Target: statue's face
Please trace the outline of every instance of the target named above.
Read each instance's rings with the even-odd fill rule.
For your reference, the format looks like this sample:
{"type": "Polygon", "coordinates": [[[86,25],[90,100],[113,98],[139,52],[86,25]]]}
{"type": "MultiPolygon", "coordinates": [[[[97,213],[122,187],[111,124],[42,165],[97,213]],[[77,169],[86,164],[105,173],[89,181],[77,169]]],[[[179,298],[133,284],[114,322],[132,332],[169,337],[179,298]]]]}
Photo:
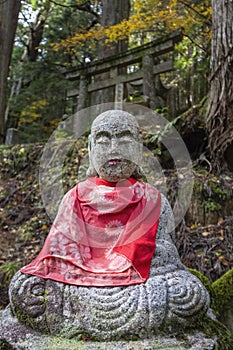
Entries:
{"type": "Polygon", "coordinates": [[[116,118],[112,123],[111,119],[106,122],[101,123],[92,131],[91,138],[91,145],[90,156],[94,167],[100,177],[107,181],[114,182],[129,178],[135,170],[137,164],[139,164],[141,153],[141,143],[139,143],[139,138],[138,127],[129,123],[125,119],[123,123],[117,122],[116,118]]]}

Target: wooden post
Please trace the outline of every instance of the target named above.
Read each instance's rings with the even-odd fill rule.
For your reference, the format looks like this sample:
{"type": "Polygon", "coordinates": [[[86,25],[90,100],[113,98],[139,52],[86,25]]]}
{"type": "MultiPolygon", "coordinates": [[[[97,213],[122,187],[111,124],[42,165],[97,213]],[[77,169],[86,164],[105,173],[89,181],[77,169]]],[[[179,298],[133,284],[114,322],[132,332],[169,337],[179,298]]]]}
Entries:
{"type": "Polygon", "coordinates": [[[154,60],[152,55],[148,55],[144,56],[142,61],[143,67],[143,94],[145,102],[151,109],[156,109],[156,99],[155,86],[153,70],[154,68],[154,60]]]}
{"type": "Polygon", "coordinates": [[[115,108],[118,109],[122,109],[123,107],[124,90],[124,83],[119,83],[115,85],[115,108]]]}
{"type": "Polygon", "coordinates": [[[86,75],[81,75],[80,77],[79,88],[78,105],[78,106],[77,110],[79,111],[87,107],[88,105],[88,80],[86,75]]]}

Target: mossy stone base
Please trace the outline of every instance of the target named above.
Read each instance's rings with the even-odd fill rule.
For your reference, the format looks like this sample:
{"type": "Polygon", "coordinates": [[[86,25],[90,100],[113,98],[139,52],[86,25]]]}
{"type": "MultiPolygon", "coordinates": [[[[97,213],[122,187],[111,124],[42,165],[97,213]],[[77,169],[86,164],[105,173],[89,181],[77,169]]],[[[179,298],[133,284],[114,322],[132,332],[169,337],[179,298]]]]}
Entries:
{"type": "Polygon", "coordinates": [[[217,346],[217,337],[207,338],[203,333],[199,332],[187,334],[180,341],[174,337],[163,336],[148,340],[126,341],[102,342],[95,342],[87,340],[67,339],[53,336],[43,335],[18,322],[16,318],[11,316],[9,308],[0,312],[0,350],[9,350],[13,349],[18,350],[80,350],[152,350],[203,350],[214,350],[219,349],[217,346]]]}
{"type": "Polygon", "coordinates": [[[105,342],[79,341],[72,339],[63,339],[55,337],[33,337],[24,341],[20,341],[12,347],[12,344],[3,344],[7,347],[1,347],[1,341],[0,344],[0,350],[9,350],[13,349],[22,350],[68,350],[121,350],[188,350],[186,349],[195,350],[211,350],[218,349],[216,346],[216,342],[212,339],[206,339],[203,335],[199,333],[190,338],[188,342],[181,342],[175,339],[162,337],[154,340],[130,341],[129,342],[125,341],[105,342]],[[199,340],[196,344],[194,339],[199,340]]]}

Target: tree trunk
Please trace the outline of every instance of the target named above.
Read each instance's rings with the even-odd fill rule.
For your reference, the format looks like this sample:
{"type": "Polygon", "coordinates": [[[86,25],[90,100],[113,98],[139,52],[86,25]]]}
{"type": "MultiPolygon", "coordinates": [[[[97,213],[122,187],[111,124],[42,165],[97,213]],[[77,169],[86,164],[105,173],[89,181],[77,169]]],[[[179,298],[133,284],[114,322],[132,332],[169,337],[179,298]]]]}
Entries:
{"type": "Polygon", "coordinates": [[[233,4],[232,0],[219,1],[217,0],[212,0],[213,16],[213,30],[212,45],[211,68],[210,90],[207,113],[207,127],[209,135],[209,146],[214,172],[219,173],[225,170],[233,170],[233,24],[233,4]]]}
{"type": "MultiPolygon", "coordinates": [[[[128,19],[130,12],[130,0],[103,0],[103,11],[101,21],[101,26],[108,27],[120,23],[124,19],[128,19]]],[[[99,58],[105,58],[119,53],[128,49],[128,40],[121,40],[119,42],[106,44],[100,41],[100,45],[98,55],[99,58]]],[[[114,102],[115,96],[115,87],[110,88],[98,91],[95,95],[95,103],[98,104],[110,102],[114,102]]],[[[105,79],[109,78],[108,74],[104,73],[98,79],[105,79]]],[[[123,73],[122,71],[117,73],[123,73]]]]}
{"type": "MultiPolygon", "coordinates": [[[[30,62],[34,62],[38,59],[39,53],[39,46],[43,38],[44,29],[46,24],[46,20],[48,16],[50,8],[50,4],[47,0],[42,10],[38,12],[36,17],[30,25],[27,30],[28,30],[28,41],[24,44],[25,48],[23,54],[19,63],[22,67],[22,71],[23,69],[24,63],[30,62]]],[[[5,123],[7,128],[17,128],[19,119],[19,114],[17,117],[15,114],[13,119],[11,115],[11,111],[9,108],[9,102],[14,100],[19,95],[21,91],[25,86],[29,87],[31,83],[34,79],[33,74],[25,83],[23,75],[15,75],[11,90],[10,96],[8,100],[8,105],[6,109],[5,116],[5,123]]]]}
{"type": "Polygon", "coordinates": [[[41,12],[39,12],[34,23],[31,24],[30,28],[30,32],[28,41],[26,45],[25,51],[22,58],[22,61],[30,62],[34,62],[37,60],[39,52],[38,49],[41,42],[43,38],[44,26],[45,28],[46,21],[44,17],[41,12]]]}
{"type": "MultiPolygon", "coordinates": [[[[130,0],[103,0],[103,12],[101,20],[101,26],[108,27],[120,23],[124,19],[128,19],[130,12],[130,0]]],[[[121,52],[127,50],[128,46],[128,40],[120,41],[106,45],[104,44],[100,46],[99,53],[99,58],[103,58],[120,53],[121,52]]]]}
{"type": "Polygon", "coordinates": [[[7,80],[12,51],[13,47],[15,34],[17,26],[18,18],[21,2],[20,0],[10,0],[6,1],[1,1],[0,4],[0,143],[3,143],[5,138],[5,113],[7,97],[7,80]]]}

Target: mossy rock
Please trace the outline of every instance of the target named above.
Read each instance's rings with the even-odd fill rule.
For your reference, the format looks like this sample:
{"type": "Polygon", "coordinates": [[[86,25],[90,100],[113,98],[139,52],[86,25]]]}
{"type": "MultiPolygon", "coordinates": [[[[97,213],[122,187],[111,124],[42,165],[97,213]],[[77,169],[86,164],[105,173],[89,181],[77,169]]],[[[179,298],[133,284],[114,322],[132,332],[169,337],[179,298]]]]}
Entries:
{"type": "Polygon", "coordinates": [[[228,303],[232,303],[233,297],[233,269],[232,269],[227,272],[220,278],[214,282],[213,283],[212,285],[216,300],[216,307],[218,312],[220,312],[230,304],[228,303]]]}
{"type": "MultiPolygon", "coordinates": [[[[188,270],[197,277],[207,289],[210,295],[211,301],[211,307],[215,313],[219,321],[208,318],[199,321],[197,327],[200,331],[201,330],[209,337],[217,336],[218,340],[218,350],[233,350],[233,335],[230,330],[225,324],[224,313],[228,309],[232,310],[233,304],[233,270],[231,270],[226,273],[219,279],[213,283],[210,282],[208,278],[198,271],[193,269],[188,270]]],[[[232,317],[233,320],[233,314],[232,317]]]]}
{"type": "Polygon", "coordinates": [[[212,285],[214,293],[215,299],[215,309],[218,319],[222,322],[227,325],[227,326],[231,331],[233,334],[233,269],[225,273],[222,277],[215,281],[212,285]]]}
{"type": "Polygon", "coordinates": [[[227,308],[233,308],[233,269],[225,273],[222,277],[215,281],[216,282],[211,283],[208,278],[198,271],[190,268],[189,271],[197,277],[202,283],[208,291],[211,299],[211,307],[214,311],[217,317],[222,314],[222,311],[227,308]]]}

